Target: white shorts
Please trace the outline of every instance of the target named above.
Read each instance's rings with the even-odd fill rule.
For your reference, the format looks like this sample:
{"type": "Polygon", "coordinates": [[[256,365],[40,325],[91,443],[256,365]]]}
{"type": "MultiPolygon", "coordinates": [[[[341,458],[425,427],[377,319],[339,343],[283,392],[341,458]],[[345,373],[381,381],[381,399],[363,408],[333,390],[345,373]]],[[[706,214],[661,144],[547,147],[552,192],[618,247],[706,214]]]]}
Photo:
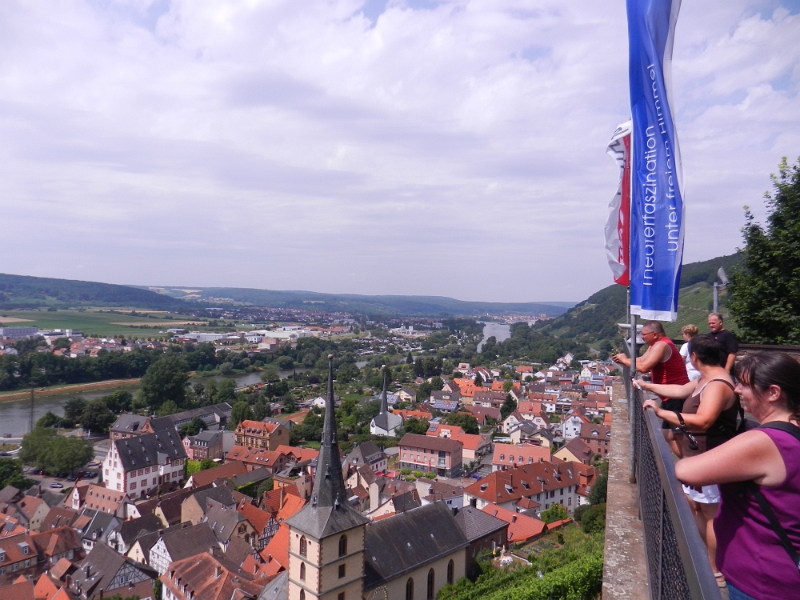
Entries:
{"type": "Polygon", "coordinates": [[[684,492],[689,498],[698,503],[707,504],[718,504],[721,499],[719,489],[717,485],[713,485],[703,486],[701,492],[687,486],[683,485],[684,492]]]}

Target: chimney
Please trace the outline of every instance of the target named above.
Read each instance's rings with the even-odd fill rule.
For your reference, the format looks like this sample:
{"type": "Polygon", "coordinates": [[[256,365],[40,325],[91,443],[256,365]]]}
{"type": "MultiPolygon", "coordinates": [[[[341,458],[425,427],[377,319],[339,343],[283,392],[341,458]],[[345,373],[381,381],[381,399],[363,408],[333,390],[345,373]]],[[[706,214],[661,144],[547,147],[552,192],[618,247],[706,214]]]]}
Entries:
{"type": "Polygon", "coordinates": [[[280,491],[280,495],[279,510],[282,510],[284,503],[284,486],[281,486],[280,491]]]}

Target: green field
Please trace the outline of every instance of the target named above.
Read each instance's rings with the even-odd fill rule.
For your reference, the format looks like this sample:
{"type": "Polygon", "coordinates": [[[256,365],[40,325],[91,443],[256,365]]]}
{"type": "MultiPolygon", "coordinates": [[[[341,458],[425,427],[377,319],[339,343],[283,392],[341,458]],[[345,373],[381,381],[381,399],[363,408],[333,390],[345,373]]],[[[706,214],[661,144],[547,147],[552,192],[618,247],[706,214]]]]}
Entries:
{"type": "Polygon", "coordinates": [[[59,310],[52,312],[45,309],[26,311],[1,311],[0,321],[4,321],[0,326],[11,327],[20,326],[36,326],[40,329],[71,329],[80,331],[86,336],[95,334],[102,337],[119,336],[144,338],[157,337],[168,337],[166,333],[158,333],[169,328],[184,327],[194,330],[208,330],[208,326],[193,324],[182,324],[186,322],[199,322],[204,320],[189,316],[172,314],[156,311],[149,312],[137,310],[135,315],[131,315],[131,309],[114,309],[114,313],[106,309],[90,309],[83,310],[59,310]],[[9,322],[8,319],[24,319],[24,321],[9,322]]]}

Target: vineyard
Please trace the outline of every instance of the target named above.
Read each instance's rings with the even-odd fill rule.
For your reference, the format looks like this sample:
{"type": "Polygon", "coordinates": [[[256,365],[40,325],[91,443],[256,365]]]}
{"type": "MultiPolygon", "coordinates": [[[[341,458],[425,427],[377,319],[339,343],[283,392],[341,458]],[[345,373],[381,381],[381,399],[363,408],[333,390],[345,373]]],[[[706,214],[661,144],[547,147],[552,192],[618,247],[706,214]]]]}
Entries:
{"type": "Polygon", "coordinates": [[[513,553],[526,558],[532,565],[499,569],[493,567],[489,561],[491,556],[482,564],[483,572],[475,583],[462,579],[453,586],[444,587],[437,596],[441,600],[546,600],[554,599],[577,600],[589,600],[600,596],[603,571],[603,534],[586,535],[578,526],[572,525],[559,532],[549,534],[544,538],[513,553]]]}

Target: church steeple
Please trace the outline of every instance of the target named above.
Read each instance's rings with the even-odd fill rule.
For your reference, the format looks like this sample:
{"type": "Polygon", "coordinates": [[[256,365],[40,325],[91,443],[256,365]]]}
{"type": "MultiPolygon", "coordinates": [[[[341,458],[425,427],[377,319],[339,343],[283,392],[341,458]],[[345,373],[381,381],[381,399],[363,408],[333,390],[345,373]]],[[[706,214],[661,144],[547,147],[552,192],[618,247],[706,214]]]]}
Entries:
{"type": "Polygon", "coordinates": [[[329,355],[329,375],[322,441],[315,474],[313,488],[310,500],[302,510],[287,520],[290,527],[319,539],[365,524],[369,521],[350,506],[342,472],[342,463],[336,433],[334,391],[333,386],[333,355],[329,355]]]}
{"type": "Polygon", "coordinates": [[[383,373],[383,387],[382,392],[380,398],[381,402],[380,413],[388,413],[387,385],[387,379],[388,375],[387,373],[388,369],[385,365],[382,367],[383,373]]]}

